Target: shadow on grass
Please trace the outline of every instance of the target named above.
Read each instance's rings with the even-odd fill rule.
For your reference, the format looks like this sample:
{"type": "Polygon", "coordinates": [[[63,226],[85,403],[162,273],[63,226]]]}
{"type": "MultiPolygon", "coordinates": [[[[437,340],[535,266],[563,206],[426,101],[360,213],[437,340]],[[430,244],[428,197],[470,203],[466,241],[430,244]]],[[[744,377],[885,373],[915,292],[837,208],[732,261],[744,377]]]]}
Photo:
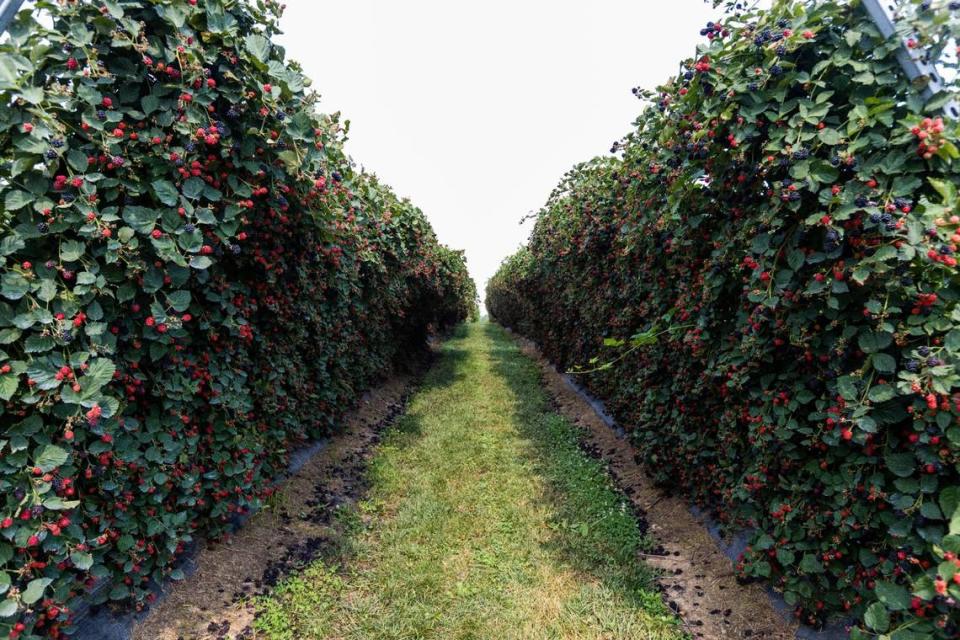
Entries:
{"type": "Polygon", "coordinates": [[[654,544],[644,533],[646,525],[635,512],[630,501],[617,490],[602,464],[581,450],[578,429],[567,419],[554,411],[542,386],[541,372],[535,362],[521,353],[513,339],[498,325],[487,323],[483,328],[492,346],[489,353],[494,369],[505,381],[515,395],[514,416],[519,432],[529,443],[529,456],[538,472],[547,480],[549,495],[543,497],[550,506],[555,534],[548,543],[548,549],[569,566],[602,582],[606,587],[629,603],[641,607],[655,615],[669,616],[655,582],[656,572],[640,560],[637,554],[653,548],[654,544]]]}

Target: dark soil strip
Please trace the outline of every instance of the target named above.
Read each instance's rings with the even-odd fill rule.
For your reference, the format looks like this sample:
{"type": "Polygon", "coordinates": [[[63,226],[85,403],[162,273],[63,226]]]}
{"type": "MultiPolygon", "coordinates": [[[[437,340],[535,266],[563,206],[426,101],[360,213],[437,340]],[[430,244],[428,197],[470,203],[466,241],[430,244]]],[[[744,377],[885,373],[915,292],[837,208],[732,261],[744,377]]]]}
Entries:
{"type": "Polygon", "coordinates": [[[266,592],[281,579],[309,564],[334,545],[339,536],[336,517],[341,508],[352,505],[364,492],[367,461],[384,432],[403,412],[417,380],[416,376],[402,375],[393,378],[364,396],[358,407],[344,418],[343,433],[333,438],[288,479],[271,502],[230,538],[218,544],[207,544],[198,555],[195,568],[185,580],[165,586],[162,597],[132,629],[129,637],[135,640],[202,640],[251,638],[254,613],[253,598],[266,592]]]}
{"type": "Polygon", "coordinates": [[[705,522],[695,517],[682,499],[666,495],[653,484],[635,458],[637,450],[603,419],[602,415],[545,360],[532,342],[517,336],[523,352],[540,364],[546,389],[560,412],[583,429],[582,447],[591,455],[606,462],[609,471],[620,488],[631,500],[649,532],[659,543],[658,551],[641,559],[664,572],[660,581],[667,604],[681,616],[688,632],[694,639],[713,640],[753,638],[767,640],[794,640],[797,636],[798,626],[777,611],[765,590],[757,584],[740,584],[735,576],[732,565],[711,535],[705,522]]]}

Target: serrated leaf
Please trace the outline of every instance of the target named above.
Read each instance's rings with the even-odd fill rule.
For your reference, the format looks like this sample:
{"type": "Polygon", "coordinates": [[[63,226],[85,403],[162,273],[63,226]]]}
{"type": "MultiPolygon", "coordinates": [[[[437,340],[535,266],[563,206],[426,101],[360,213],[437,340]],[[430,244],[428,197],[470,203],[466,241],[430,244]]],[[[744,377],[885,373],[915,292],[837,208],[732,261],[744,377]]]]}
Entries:
{"type": "Polygon", "coordinates": [[[24,345],[24,349],[26,353],[43,353],[53,349],[56,345],[54,338],[50,336],[38,335],[32,335],[27,338],[24,345]]]}
{"type": "Polygon", "coordinates": [[[192,200],[199,198],[203,193],[206,186],[205,182],[199,178],[192,177],[185,181],[182,188],[184,196],[192,200]]]}
{"type": "Polygon", "coordinates": [[[267,38],[259,34],[250,34],[245,37],[244,42],[245,48],[255,60],[265,63],[269,55],[271,44],[267,38]]]}
{"type": "Polygon", "coordinates": [[[843,376],[837,379],[837,390],[845,400],[853,400],[857,398],[858,394],[854,379],[850,376],[843,376]]]}
{"type": "Polygon", "coordinates": [[[207,30],[213,33],[222,33],[235,30],[237,25],[236,20],[231,13],[225,11],[221,5],[211,3],[206,6],[207,22],[207,30]]]}
{"type": "Polygon", "coordinates": [[[815,556],[811,554],[805,554],[802,558],[799,567],[804,573],[824,573],[824,568],[820,560],[815,556]]]}
{"type": "Polygon", "coordinates": [[[170,293],[167,297],[169,304],[175,311],[182,312],[186,310],[189,306],[191,301],[191,295],[189,291],[178,290],[170,293]]]}
{"type": "Polygon", "coordinates": [[[155,180],[152,184],[153,190],[159,201],[168,206],[176,206],[179,200],[179,193],[173,183],[167,180],[155,180]]]}
{"type": "Polygon", "coordinates": [[[876,384],[869,389],[868,398],[873,402],[878,403],[885,402],[892,399],[897,395],[893,384],[876,384]]]}
{"type": "Polygon", "coordinates": [[[892,334],[885,332],[868,331],[861,334],[858,339],[858,343],[861,349],[866,353],[870,354],[875,353],[889,346],[892,342],[892,334]]]}
{"type": "Polygon", "coordinates": [[[29,605],[37,601],[42,597],[47,586],[52,583],[52,579],[48,578],[38,578],[30,581],[25,589],[21,594],[21,598],[22,602],[29,605]]]}
{"type": "Polygon", "coordinates": [[[891,582],[878,582],[875,587],[875,592],[879,600],[889,609],[893,611],[902,611],[908,609],[911,601],[911,593],[904,587],[891,582]]]}
{"type": "Polygon", "coordinates": [[[117,549],[122,552],[129,550],[135,546],[135,540],[132,536],[128,535],[123,535],[118,539],[117,544],[117,549]]]}
{"type": "Polygon", "coordinates": [[[112,380],[116,369],[114,362],[106,358],[99,358],[90,363],[85,373],[79,380],[81,385],[83,397],[89,398],[112,380]]]}
{"type": "Polygon", "coordinates": [[[889,454],[885,456],[884,460],[888,469],[893,473],[899,477],[904,478],[910,477],[913,473],[915,469],[915,459],[913,453],[898,453],[896,454],[889,454]]]}
{"type": "Polygon", "coordinates": [[[878,632],[884,632],[888,630],[890,625],[890,616],[889,612],[884,604],[880,602],[874,602],[867,610],[864,616],[864,621],[871,630],[878,632]]]}
{"type": "Polygon", "coordinates": [[[138,232],[144,234],[148,234],[152,232],[155,227],[159,213],[153,209],[137,206],[128,206],[124,207],[122,218],[125,222],[138,232]]]}
{"type": "Polygon", "coordinates": [[[832,146],[840,144],[841,140],[841,136],[837,130],[832,128],[826,128],[818,131],[818,139],[824,144],[832,146]]]}
{"type": "Polygon", "coordinates": [[[55,445],[50,444],[41,448],[35,460],[35,466],[39,467],[44,473],[49,472],[63,465],[69,459],[69,453],[65,450],[55,445]]]}
{"type": "Polygon", "coordinates": [[[0,240],[0,256],[7,256],[23,249],[26,245],[22,237],[15,232],[11,232],[0,240]]]}
{"type": "Polygon", "coordinates": [[[144,114],[149,115],[154,112],[159,108],[159,99],[155,96],[151,94],[143,97],[141,100],[141,107],[144,114]]]}
{"type": "Polygon", "coordinates": [[[19,190],[12,190],[7,193],[4,200],[4,206],[7,211],[16,211],[28,205],[34,201],[34,196],[27,192],[19,190]]]}
{"type": "Polygon", "coordinates": [[[888,354],[884,353],[875,353],[872,357],[872,362],[877,371],[883,373],[893,373],[896,369],[896,360],[888,354]]]}
{"type": "Polygon", "coordinates": [[[201,270],[209,268],[212,264],[212,260],[206,256],[193,256],[190,260],[190,266],[195,269],[201,270]]]}
{"type": "Polygon", "coordinates": [[[19,385],[19,380],[17,376],[12,374],[4,374],[0,376],[0,400],[7,401],[11,399],[16,392],[19,385]]]}
{"type": "Polygon", "coordinates": [[[92,554],[84,552],[75,552],[70,555],[70,558],[75,568],[84,571],[89,570],[93,565],[93,558],[92,554]]]}
{"type": "Polygon", "coordinates": [[[76,500],[66,501],[57,496],[53,496],[44,500],[43,503],[44,508],[51,510],[66,510],[73,509],[79,506],[80,502],[76,500]]]}
{"type": "Polygon", "coordinates": [[[61,243],[60,248],[60,257],[63,262],[73,262],[79,260],[84,254],[86,250],[86,246],[83,242],[77,241],[66,241],[61,243]]]}
{"type": "Polygon", "coordinates": [[[68,163],[73,170],[79,173],[83,173],[86,172],[88,165],[87,155],[76,149],[71,149],[67,154],[67,159],[68,163]]]}
{"type": "Polygon", "coordinates": [[[20,300],[30,289],[30,284],[22,275],[16,272],[11,271],[4,274],[0,280],[0,293],[6,298],[10,300],[20,300]]]}

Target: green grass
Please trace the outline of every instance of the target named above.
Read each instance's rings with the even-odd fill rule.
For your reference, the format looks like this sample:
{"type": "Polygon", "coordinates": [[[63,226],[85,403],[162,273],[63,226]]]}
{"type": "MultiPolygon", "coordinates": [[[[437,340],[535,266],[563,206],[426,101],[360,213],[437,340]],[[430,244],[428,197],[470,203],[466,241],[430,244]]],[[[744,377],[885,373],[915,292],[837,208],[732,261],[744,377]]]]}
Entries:
{"type": "Polygon", "coordinates": [[[444,345],[441,358],[411,401],[408,411],[379,448],[370,468],[370,495],[345,521],[340,555],[322,561],[279,586],[271,596],[258,601],[257,634],[270,640],[351,639],[508,639],[589,638],[671,640],[685,637],[653,586],[653,572],[636,558],[648,546],[622,496],[615,492],[601,466],[579,451],[575,427],[550,409],[535,365],[498,326],[484,323],[467,326],[444,345]]]}

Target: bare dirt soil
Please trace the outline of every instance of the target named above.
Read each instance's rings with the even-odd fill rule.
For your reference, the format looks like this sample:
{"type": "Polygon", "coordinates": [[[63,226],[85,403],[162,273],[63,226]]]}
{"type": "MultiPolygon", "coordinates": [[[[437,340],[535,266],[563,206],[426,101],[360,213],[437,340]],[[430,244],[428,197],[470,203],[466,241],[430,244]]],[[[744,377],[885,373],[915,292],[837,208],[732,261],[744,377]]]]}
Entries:
{"type": "Polygon", "coordinates": [[[266,592],[285,576],[308,565],[338,539],[336,515],[340,508],[354,503],[364,493],[367,462],[386,427],[404,412],[407,400],[415,385],[415,376],[397,375],[367,394],[356,409],[345,416],[342,431],[283,484],[275,498],[226,541],[216,544],[208,543],[199,553],[196,571],[185,580],[165,587],[167,592],[133,631],[133,640],[210,640],[251,638],[255,610],[253,598],[266,592]]]}
{"type": "Polygon", "coordinates": [[[768,640],[792,640],[796,637],[797,625],[784,619],[773,606],[767,593],[759,585],[738,583],[731,563],[711,536],[705,524],[696,518],[682,499],[667,495],[653,484],[636,460],[636,449],[606,424],[586,400],[568,384],[531,341],[515,335],[524,353],[540,364],[544,385],[559,411],[583,430],[582,446],[590,454],[604,461],[618,486],[632,501],[640,517],[646,521],[649,533],[660,545],[659,553],[645,555],[642,560],[663,571],[660,581],[666,601],[681,617],[688,632],[694,639],[715,640],[754,638],[768,640]]]}

